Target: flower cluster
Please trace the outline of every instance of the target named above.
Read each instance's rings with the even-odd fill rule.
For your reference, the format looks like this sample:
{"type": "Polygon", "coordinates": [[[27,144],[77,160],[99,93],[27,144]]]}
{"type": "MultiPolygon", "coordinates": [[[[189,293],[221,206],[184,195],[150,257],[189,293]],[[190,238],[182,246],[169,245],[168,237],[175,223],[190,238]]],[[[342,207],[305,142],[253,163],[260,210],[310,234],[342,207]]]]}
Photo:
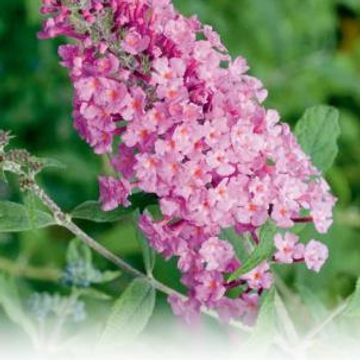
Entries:
{"type": "MultiPolygon", "coordinates": [[[[227,276],[241,265],[230,244],[219,238],[222,228],[234,227],[240,233],[249,232],[254,235],[263,224],[272,220],[278,227],[287,229],[302,221],[312,221],[319,233],[325,233],[331,224],[334,199],[326,182],[301,149],[288,125],[281,123],[277,112],[262,107],[268,93],[259,80],[249,75],[247,63],[242,57],[232,60],[216,32],[209,26],[201,24],[196,17],[186,18],[176,11],[170,0],[43,0],[42,12],[50,15],[40,36],[44,38],[64,35],[78,40],[76,44],[61,46],[59,52],[64,66],[68,68],[75,88],[74,107],[75,127],[97,154],[109,153],[119,178],[99,178],[104,211],[128,204],[127,196],[136,188],[159,196],[163,219],[155,222],[147,212],[140,219],[140,226],[152,246],[166,258],[177,256],[183,282],[189,289],[187,302],[173,296],[169,299],[176,313],[191,318],[197,314],[202,306],[216,309],[223,318],[239,317],[248,322],[252,321],[258,298],[262,291],[270,287],[272,279],[269,264],[265,263],[234,282],[227,282],[227,276]],[[231,298],[225,295],[234,287],[243,289],[239,297],[231,298]]],[[[289,233],[275,238],[276,251],[275,261],[286,263],[305,261],[309,268],[318,271],[328,255],[326,248],[315,240],[305,246],[298,244],[295,236],[289,233]]]]}
{"type": "Polygon", "coordinates": [[[85,288],[90,287],[94,283],[100,283],[102,280],[102,273],[98,270],[93,267],[91,263],[88,263],[80,258],[78,261],[72,262],[67,264],[61,278],[62,283],[70,287],[85,288]]]}
{"type": "Polygon", "coordinates": [[[278,234],[274,237],[274,241],[277,251],[274,256],[275,260],[280,263],[290,264],[294,262],[304,261],[308,269],[319,272],[328,257],[328,250],[326,246],[319,242],[315,240],[311,240],[306,246],[300,243],[299,242],[299,237],[291,233],[287,232],[284,236],[278,234]]]}
{"type": "Polygon", "coordinates": [[[28,302],[28,306],[30,311],[35,318],[38,322],[43,322],[53,317],[62,317],[66,319],[76,323],[81,322],[85,320],[87,315],[84,302],[77,300],[72,300],[68,297],[62,296],[58,294],[53,295],[46,293],[33,293],[30,298],[28,302]]]}

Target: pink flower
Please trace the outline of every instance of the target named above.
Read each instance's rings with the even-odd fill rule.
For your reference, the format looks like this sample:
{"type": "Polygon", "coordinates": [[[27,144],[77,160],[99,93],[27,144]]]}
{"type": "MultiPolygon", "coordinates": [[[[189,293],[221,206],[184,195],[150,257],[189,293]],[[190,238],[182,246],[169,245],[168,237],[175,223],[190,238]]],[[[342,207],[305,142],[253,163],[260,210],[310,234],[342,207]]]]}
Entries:
{"type": "Polygon", "coordinates": [[[150,43],[150,39],[148,35],[144,36],[140,35],[135,29],[131,29],[126,35],[124,40],[122,41],[121,45],[124,51],[128,52],[129,54],[136,55],[140,53],[145,51],[148,47],[150,43]]]}
{"type": "Polygon", "coordinates": [[[206,270],[212,271],[210,270],[226,271],[230,263],[234,257],[234,252],[232,247],[230,244],[215,237],[212,237],[203,243],[200,249],[199,253],[203,260],[206,264],[206,270]]]}
{"type": "Polygon", "coordinates": [[[286,204],[278,202],[274,203],[271,215],[272,218],[279,227],[285,228],[289,228],[293,226],[294,224],[292,220],[292,216],[293,212],[292,212],[290,207],[286,204]]]}
{"type": "Polygon", "coordinates": [[[95,77],[84,77],[75,82],[74,86],[77,91],[80,100],[83,101],[90,101],[93,96],[101,89],[101,80],[95,77]]]}
{"type": "Polygon", "coordinates": [[[274,240],[275,246],[277,250],[275,254],[275,260],[281,263],[292,264],[294,260],[299,259],[302,257],[303,248],[303,244],[298,244],[299,238],[298,236],[288,232],[286,232],[285,235],[277,234],[275,235],[274,240]]]}
{"type": "Polygon", "coordinates": [[[223,277],[217,272],[205,271],[207,272],[202,272],[198,274],[195,278],[197,283],[195,287],[195,298],[201,303],[211,303],[216,302],[224,296],[226,290],[223,284],[223,277]]]}
{"type": "Polygon", "coordinates": [[[185,62],[179,58],[173,58],[169,60],[165,57],[154,60],[153,67],[155,71],[152,76],[152,79],[154,83],[163,85],[169,83],[169,82],[178,78],[180,79],[184,76],[186,68],[185,62]]]}
{"type": "Polygon", "coordinates": [[[117,83],[117,82],[105,79],[102,79],[101,83],[102,87],[101,91],[94,94],[97,95],[94,100],[96,104],[106,109],[107,113],[116,114],[121,113],[123,108],[130,102],[130,96],[125,85],[117,83]]]}
{"type": "Polygon", "coordinates": [[[130,202],[127,200],[131,190],[131,187],[128,181],[124,179],[118,179],[111,177],[99,177],[100,189],[100,201],[102,204],[102,209],[105,211],[110,211],[116,208],[120,205],[125,206],[125,207],[130,205],[130,202]]]}
{"type": "Polygon", "coordinates": [[[249,70],[249,67],[245,59],[241,57],[237,57],[230,65],[230,68],[229,68],[233,76],[239,76],[245,73],[249,70]]]}
{"type": "Polygon", "coordinates": [[[190,325],[197,321],[199,317],[200,307],[200,303],[196,301],[191,299],[187,300],[183,300],[176,295],[170,295],[168,299],[169,302],[175,315],[180,316],[184,319],[186,323],[190,325]]]}
{"type": "Polygon", "coordinates": [[[139,217],[139,227],[143,232],[148,240],[150,244],[155,250],[163,255],[167,258],[176,254],[183,254],[186,248],[184,240],[177,239],[177,232],[172,232],[170,227],[164,225],[164,222],[157,223],[152,220],[150,215],[147,212],[139,217]]]}
{"type": "Polygon", "coordinates": [[[205,25],[204,28],[204,34],[210,43],[215,47],[222,51],[226,51],[226,49],[222,43],[220,38],[219,34],[216,33],[211,26],[207,25],[205,25]]]}
{"type": "Polygon", "coordinates": [[[270,268],[268,263],[265,262],[260,265],[247,274],[243,275],[242,279],[246,280],[249,286],[254,289],[269,289],[272,285],[272,275],[270,271],[269,272],[270,268]]]}
{"type": "Polygon", "coordinates": [[[243,322],[247,325],[252,327],[255,323],[259,308],[259,301],[260,297],[257,293],[253,293],[251,294],[244,294],[240,297],[243,301],[244,305],[244,309],[243,322]]]}
{"type": "Polygon", "coordinates": [[[319,272],[321,268],[326,261],[329,255],[327,246],[315,240],[312,240],[305,246],[304,257],[307,268],[316,272],[319,272]]]}
{"type": "Polygon", "coordinates": [[[244,315],[246,307],[244,302],[242,299],[238,298],[237,299],[223,298],[218,302],[217,309],[220,318],[224,323],[228,323],[229,322],[233,319],[239,319],[244,315]]]}
{"type": "Polygon", "coordinates": [[[138,87],[131,89],[131,96],[127,102],[125,108],[121,111],[121,115],[123,116],[125,120],[129,121],[140,118],[145,114],[144,108],[145,108],[146,95],[142,89],[138,87]]]}
{"type": "Polygon", "coordinates": [[[236,209],[234,214],[237,221],[242,224],[250,224],[256,227],[263,225],[266,221],[268,217],[268,209],[261,205],[258,205],[249,200],[242,204],[236,209]]]}
{"type": "Polygon", "coordinates": [[[134,166],[136,163],[134,152],[131,148],[128,147],[123,144],[120,144],[118,150],[118,154],[114,157],[112,158],[111,163],[114,169],[123,175],[125,178],[129,179],[134,175],[135,169],[134,171],[134,166]]]}

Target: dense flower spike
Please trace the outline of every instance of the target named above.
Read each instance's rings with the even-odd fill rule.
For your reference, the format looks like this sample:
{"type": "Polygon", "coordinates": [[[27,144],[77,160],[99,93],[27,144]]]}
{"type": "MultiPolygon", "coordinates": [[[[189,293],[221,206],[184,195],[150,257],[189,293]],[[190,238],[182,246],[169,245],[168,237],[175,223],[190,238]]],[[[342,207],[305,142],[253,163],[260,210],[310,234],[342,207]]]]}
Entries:
{"type": "MultiPolygon", "coordinates": [[[[279,122],[279,113],[261,106],[268,93],[259,80],[247,74],[248,66],[243,58],[231,59],[218,34],[209,26],[203,26],[196,17],[187,18],[178,13],[169,0],[43,0],[42,12],[50,15],[40,36],[44,38],[64,35],[78,40],[75,45],[63,45],[59,51],[64,66],[68,68],[75,88],[74,109],[75,127],[97,154],[110,154],[114,168],[119,174],[119,179],[100,177],[101,199],[105,211],[127,203],[127,196],[135,187],[158,195],[163,216],[161,222],[154,222],[146,212],[140,219],[140,226],[154,248],[167,258],[177,256],[183,283],[190,289],[186,303],[175,297],[169,298],[175,312],[192,319],[203,305],[218,310],[225,320],[235,316],[251,323],[259,294],[271,286],[271,272],[266,262],[234,283],[244,288],[240,298],[226,297],[227,292],[235,284],[226,282],[226,275],[240,266],[231,245],[219,238],[221,228],[234,227],[241,234],[250,230],[253,234],[267,221],[271,221],[281,228],[289,229],[306,214],[319,232],[326,233],[332,221],[332,211],[335,201],[325,181],[301,149],[288,125],[279,122]]],[[[276,253],[275,260],[284,263],[304,260],[310,269],[318,271],[327,257],[327,249],[313,241],[305,247],[299,244],[296,235],[287,234],[275,236],[276,253]]]]}

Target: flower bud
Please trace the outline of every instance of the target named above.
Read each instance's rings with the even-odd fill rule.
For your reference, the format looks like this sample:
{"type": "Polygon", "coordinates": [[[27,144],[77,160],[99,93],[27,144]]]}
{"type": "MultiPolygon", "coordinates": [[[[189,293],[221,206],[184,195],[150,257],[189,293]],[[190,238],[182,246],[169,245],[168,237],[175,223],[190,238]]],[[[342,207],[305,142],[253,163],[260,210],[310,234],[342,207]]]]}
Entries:
{"type": "Polygon", "coordinates": [[[0,130],[0,151],[8,145],[12,137],[10,134],[10,132],[7,132],[3,130],[0,130]]]}

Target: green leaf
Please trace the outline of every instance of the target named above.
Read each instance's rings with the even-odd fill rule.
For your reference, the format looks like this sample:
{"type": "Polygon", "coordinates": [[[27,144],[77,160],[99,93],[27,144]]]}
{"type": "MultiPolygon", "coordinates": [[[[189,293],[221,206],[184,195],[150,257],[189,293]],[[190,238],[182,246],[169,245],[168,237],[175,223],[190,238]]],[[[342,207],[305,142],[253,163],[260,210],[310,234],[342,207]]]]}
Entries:
{"type": "Polygon", "coordinates": [[[118,347],[136,338],[145,328],[154,310],[156,293],[154,287],[141,277],[132,282],[121,296],[115,303],[111,312],[104,330],[99,340],[99,346],[105,346],[107,350],[110,347],[118,347]]]}
{"type": "Polygon", "coordinates": [[[23,198],[23,202],[28,212],[30,224],[31,224],[32,229],[35,229],[36,219],[37,214],[36,213],[36,199],[35,195],[31,192],[26,192],[23,198]]]}
{"type": "Polygon", "coordinates": [[[135,217],[134,216],[135,220],[136,232],[137,239],[141,247],[142,251],[145,268],[147,275],[151,275],[153,271],[155,266],[156,256],[154,249],[150,247],[148,241],[141,230],[137,225],[138,221],[139,215],[138,211],[135,217]]]}
{"type": "Polygon", "coordinates": [[[245,274],[246,274],[266,260],[273,254],[274,250],[274,246],[273,239],[276,232],[276,226],[271,222],[269,222],[263,226],[260,231],[260,240],[259,245],[256,246],[254,250],[240,268],[239,268],[230,276],[229,281],[234,280],[245,274]]]}
{"type": "MultiPolygon", "coordinates": [[[[250,354],[256,358],[262,358],[267,352],[269,348],[273,343],[273,339],[276,333],[276,328],[275,293],[275,289],[273,288],[264,295],[258,316],[255,326],[250,338],[242,350],[246,355],[250,354]]],[[[248,358],[245,355],[244,358],[248,358]]]]}
{"type": "Polygon", "coordinates": [[[360,13],[360,2],[359,4],[358,0],[343,0],[340,2],[347,6],[351,8],[355,11],[359,13],[360,13]]]}
{"type": "MultiPolygon", "coordinates": [[[[310,289],[302,285],[298,284],[296,286],[299,292],[300,297],[308,313],[313,321],[312,327],[316,328],[315,327],[324,322],[326,318],[330,316],[330,312],[321,301],[319,297],[310,289]]],[[[327,337],[337,336],[339,330],[335,322],[333,320],[323,328],[322,333],[327,337]]]]}
{"type": "Polygon", "coordinates": [[[70,242],[70,243],[67,250],[66,259],[68,264],[75,263],[81,261],[88,265],[92,265],[92,253],[89,247],[80,240],[76,238],[70,242]]]}
{"type": "Polygon", "coordinates": [[[39,10],[40,1],[36,0],[26,0],[24,6],[25,6],[27,22],[31,25],[36,25],[40,24],[41,20],[41,16],[39,10]]]}
{"type": "Polygon", "coordinates": [[[265,334],[270,333],[266,330],[272,330],[275,322],[275,290],[273,287],[269,292],[264,295],[256,323],[253,335],[256,336],[260,334],[267,335],[265,334]]]}
{"type": "Polygon", "coordinates": [[[81,289],[80,294],[82,296],[88,297],[96,300],[100,300],[107,301],[112,299],[113,298],[109,295],[101,291],[94,288],[87,288],[85,289],[81,289]]]}
{"type": "Polygon", "coordinates": [[[153,194],[149,194],[140,192],[130,196],[131,206],[127,207],[120,207],[113,211],[105,212],[101,209],[101,204],[97,201],[87,201],[77,207],[72,211],[71,216],[74,218],[80,219],[87,220],[100,223],[109,222],[115,222],[120,220],[125,216],[130,214],[137,209],[139,209],[141,213],[148,206],[153,205],[157,203],[157,197],[153,194]]]}
{"type": "Polygon", "coordinates": [[[27,316],[24,311],[19,296],[17,287],[13,279],[6,276],[0,273],[0,304],[3,308],[10,320],[18,325],[34,340],[36,333],[35,327],[31,321],[27,316]]]}
{"type": "Polygon", "coordinates": [[[121,276],[122,274],[122,272],[120,271],[106,271],[102,273],[101,281],[100,279],[99,283],[106,283],[111,282],[115,280],[121,276]]]}
{"type": "Polygon", "coordinates": [[[296,287],[298,290],[301,299],[304,304],[309,312],[311,316],[315,321],[317,323],[319,323],[323,321],[329,314],[329,312],[316,294],[308,288],[300,284],[297,284],[296,287]]]}
{"type": "Polygon", "coordinates": [[[35,229],[44,228],[56,224],[56,223],[52,216],[45,212],[38,210],[33,210],[32,216],[30,216],[28,209],[23,205],[7,201],[0,201],[0,232],[21,232],[35,229]]]}
{"type": "Polygon", "coordinates": [[[332,107],[322,105],[309,108],[298,122],[295,128],[295,133],[300,144],[305,153],[309,155],[314,165],[323,172],[326,172],[332,165],[336,157],[338,150],[337,140],[340,134],[339,119],[339,111],[332,107]]]}
{"type": "Polygon", "coordinates": [[[297,344],[299,340],[299,337],[295,326],[293,321],[290,316],[287,308],[279,294],[275,291],[275,295],[274,301],[277,318],[279,325],[280,330],[284,333],[285,336],[291,344],[297,344]]]}
{"type": "Polygon", "coordinates": [[[343,313],[344,316],[353,318],[356,317],[360,317],[360,277],[357,282],[356,287],[354,293],[350,296],[349,301],[349,302],[343,313]]]}
{"type": "Polygon", "coordinates": [[[125,207],[120,207],[113,211],[106,212],[102,211],[100,203],[96,201],[87,201],[75,208],[71,213],[72,218],[87,220],[99,223],[114,222],[121,220],[124,216],[129,215],[133,211],[133,207],[123,208],[125,207]]]}
{"type": "Polygon", "coordinates": [[[220,237],[221,238],[228,241],[228,242],[232,244],[233,247],[238,258],[242,261],[244,261],[247,255],[244,245],[244,238],[237,234],[233,228],[227,228],[222,230],[220,237]]]}

